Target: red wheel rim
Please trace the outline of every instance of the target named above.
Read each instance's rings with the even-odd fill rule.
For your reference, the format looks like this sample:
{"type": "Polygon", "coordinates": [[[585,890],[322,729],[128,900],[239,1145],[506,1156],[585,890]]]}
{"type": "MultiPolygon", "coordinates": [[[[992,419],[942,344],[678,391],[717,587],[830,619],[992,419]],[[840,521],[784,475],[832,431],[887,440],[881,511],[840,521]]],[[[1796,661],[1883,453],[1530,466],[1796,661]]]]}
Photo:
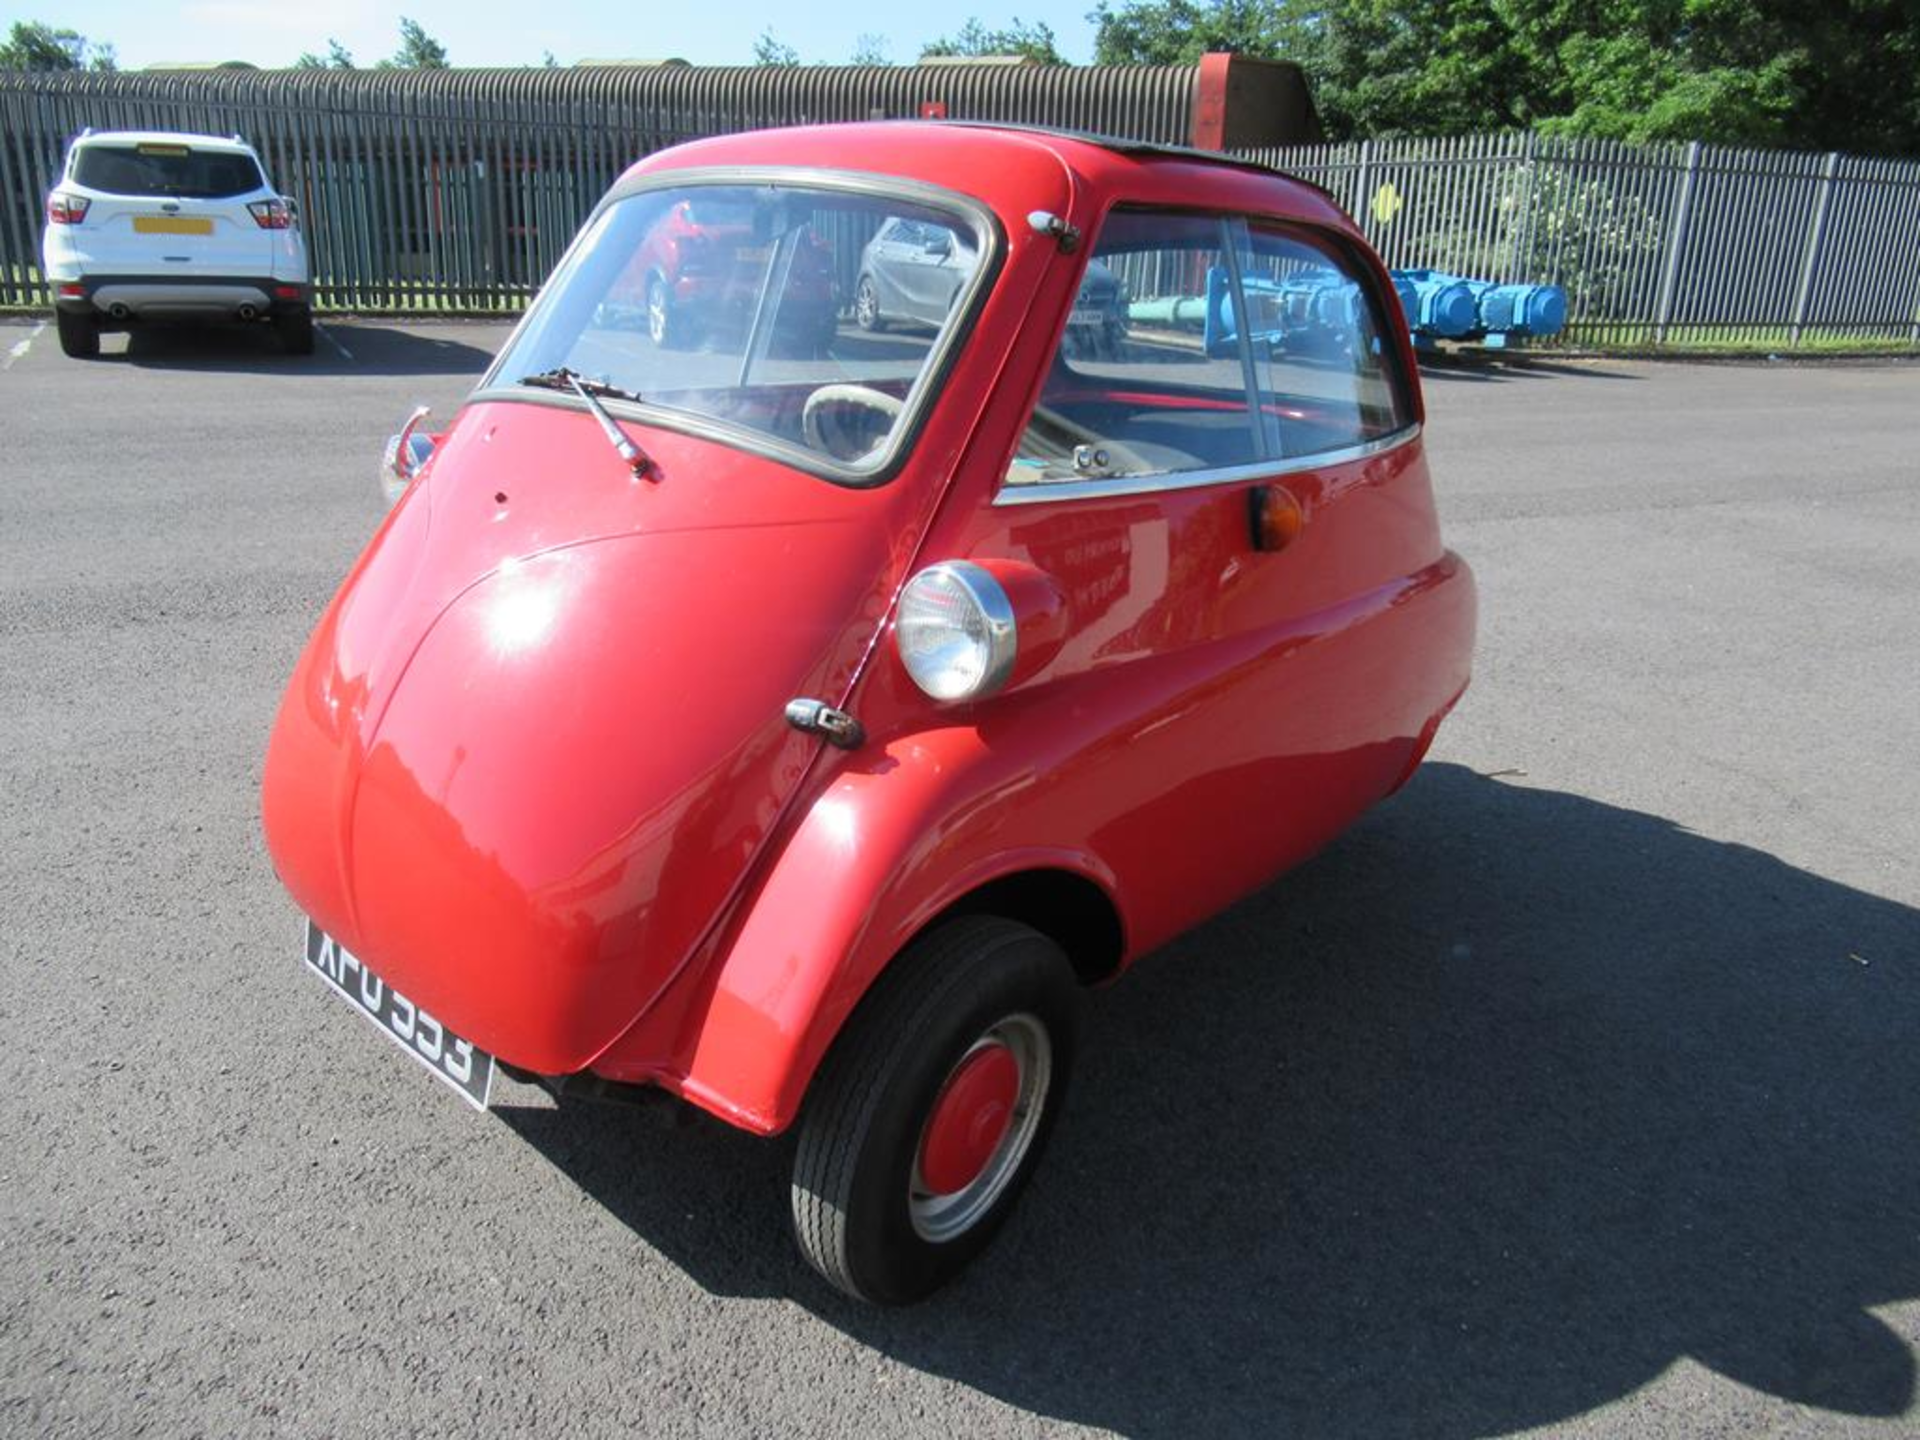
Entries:
{"type": "Polygon", "coordinates": [[[991,1042],[974,1049],[951,1074],[936,1099],[924,1131],[919,1156],[919,1175],[927,1193],[936,1197],[958,1194],[980,1177],[1004,1141],[1013,1122],[1021,1084],[1020,1064],[1008,1045],[991,1042]]]}

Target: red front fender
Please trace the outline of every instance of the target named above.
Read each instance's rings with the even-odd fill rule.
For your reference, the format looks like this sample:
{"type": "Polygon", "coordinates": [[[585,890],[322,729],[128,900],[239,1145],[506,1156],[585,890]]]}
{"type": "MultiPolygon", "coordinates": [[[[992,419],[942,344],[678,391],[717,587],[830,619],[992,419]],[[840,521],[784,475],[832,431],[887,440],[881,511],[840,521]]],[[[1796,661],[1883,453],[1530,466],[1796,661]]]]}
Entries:
{"type": "Polygon", "coordinates": [[[814,1071],[850,1012],[885,966],[920,929],[959,899],[1002,876],[1035,870],[1068,871],[1117,896],[1115,879],[1089,850],[1069,841],[1034,840],[1030,814],[1023,844],[1008,849],[1003,823],[1009,794],[1041,783],[1030,756],[1017,759],[989,747],[971,726],[905,736],[833,777],[800,817],[758,887],[745,898],[717,951],[683,977],[684,995],[670,996],[592,1066],[607,1079],[660,1082],[732,1123],[760,1133],[777,1133],[793,1121],[814,1071]]]}

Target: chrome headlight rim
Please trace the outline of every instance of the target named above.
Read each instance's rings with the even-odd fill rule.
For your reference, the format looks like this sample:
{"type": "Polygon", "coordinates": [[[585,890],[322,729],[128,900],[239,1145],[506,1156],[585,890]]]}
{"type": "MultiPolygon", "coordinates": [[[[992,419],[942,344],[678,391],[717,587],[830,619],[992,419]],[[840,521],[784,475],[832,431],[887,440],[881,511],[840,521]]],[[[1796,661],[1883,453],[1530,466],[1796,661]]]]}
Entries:
{"type": "Polygon", "coordinates": [[[987,655],[978,678],[962,690],[936,686],[917,666],[900,636],[896,618],[896,648],[911,679],[922,692],[940,703],[957,704],[986,698],[1004,686],[1013,673],[1018,651],[1017,622],[1012,602],[1003,586],[985,567],[970,561],[942,561],[920,569],[902,590],[900,614],[904,615],[916,587],[947,586],[959,591],[980,618],[987,655]]]}

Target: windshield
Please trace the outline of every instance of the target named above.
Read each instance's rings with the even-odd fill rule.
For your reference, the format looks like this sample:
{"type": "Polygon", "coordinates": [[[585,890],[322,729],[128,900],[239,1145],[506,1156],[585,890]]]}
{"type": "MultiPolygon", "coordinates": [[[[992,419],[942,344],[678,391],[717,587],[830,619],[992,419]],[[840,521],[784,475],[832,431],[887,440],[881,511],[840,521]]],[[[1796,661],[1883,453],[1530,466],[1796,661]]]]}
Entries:
{"type": "Polygon", "coordinates": [[[220,199],[246,194],[265,187],[261,172],[251,155],[230,151],[196,150],[182,144],[149,143],[134,145],[84,145],[76,156],[73,175],[74,183],[109,194],[205,199],[220,199]]]}
{"type": "Polygon", "coordinates": [[[527,385],[554,390],[550,377],[563,370],[590,382],[603,399],[638,402],[707,429],[718,428],[781,451],[813,470],[858,480],[877,473],[892,459],[957,318],[965,314],[982,271],[984,245],[978,222],[956,210],[824,187],[769,185],[682,185],[641,192],[613,203],[593,221],[491,373],[491,387],[527,385]]]}

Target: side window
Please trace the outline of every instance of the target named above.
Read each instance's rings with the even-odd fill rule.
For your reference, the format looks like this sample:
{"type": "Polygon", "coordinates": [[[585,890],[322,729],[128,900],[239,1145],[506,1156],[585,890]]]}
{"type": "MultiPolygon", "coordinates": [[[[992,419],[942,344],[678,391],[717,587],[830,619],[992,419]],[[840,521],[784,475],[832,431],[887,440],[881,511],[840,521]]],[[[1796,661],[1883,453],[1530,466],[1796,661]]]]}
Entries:
{"type": "Polygon", "coordinates": [[[1395,352],[1368,295],[1339,255],[1302,231],[1232,217],[1121,210],[1103,224],[1036,407],[1007,472],[1009,486],[1183,475],[1340,451],[1394,433],[1409,420],[1395,352]]]}
{"type": "Polygon", "coordinates": [[[1241,277],[1261,397],[1278,458],[1288,459],[1350,448],[1392,435],[1412,420],[1396,353],[1367,290],[1355,280],[1347,263],[1307,234],[1280,228],[1255,227],[1241,277]]]}
{"type": "Polygon", "coordinates": [[[1008,472],[1008,484],[1026,484],[1178,473],[1248,464],[1259,458],[1257,427],[1248,399],[1249,378],[1238,347],[1211,345],[1205,322],[1210,296],[1225,297],[1234,223],[1222,217],[1122,211],[1111,214],[1102,227],[1037,405],[1008,472]]]}

